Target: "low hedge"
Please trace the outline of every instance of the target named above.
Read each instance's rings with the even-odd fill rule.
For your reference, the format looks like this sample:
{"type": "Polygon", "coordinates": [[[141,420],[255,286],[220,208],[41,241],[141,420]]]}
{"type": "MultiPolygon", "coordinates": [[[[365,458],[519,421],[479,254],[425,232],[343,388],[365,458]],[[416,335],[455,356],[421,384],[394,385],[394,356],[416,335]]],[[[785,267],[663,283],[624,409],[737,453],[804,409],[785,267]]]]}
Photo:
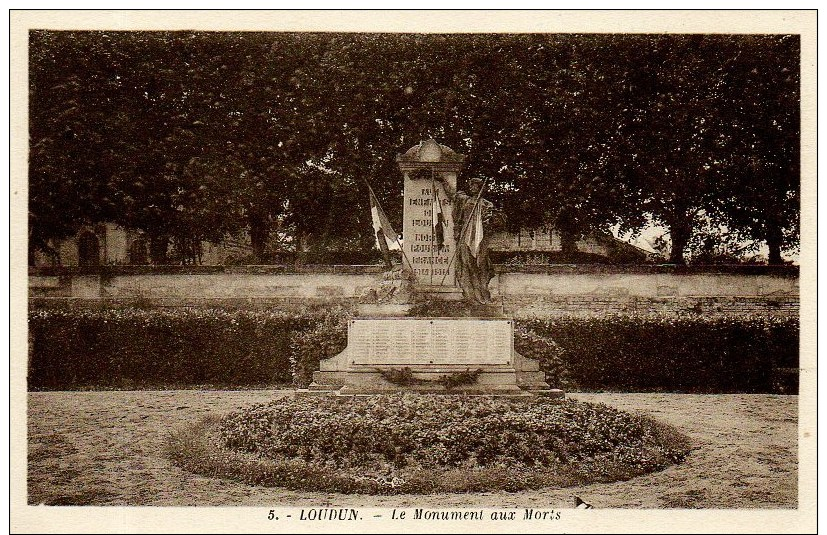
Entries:
{"type": "Polygon", "coordinates": [[[797,375],[780,376],[776,369],[797,369],[799,356],[799,322],[794,319],[759,317],[718,318],[695,317],[618,317],[587,318],[523,319],[520,324],[545,340],[553,340],[564,354],[553,354],[551,361],[540,356],[541,366],[546,371],[558,370],[560,358],[565,364],[564,387],[577,390],[664,391],[706,393],[798,393],[797,375]]]}
{"type": "MultiPolygon", "coordinates": [[[[211,385],[219,388],[285,385],[307,386],[321,358],[331,357],[346,347],[346,321],[353,313],[345,307],[306,309],[291,313],[267,310],[167,309],[39,310],[30,313],[29,389],[35,390],[62,390],[98,388],[175,388],[211,385]]],[[[517,322],[514,347],[525,356],[538,360],[551,385],[570,390],[583,390],[770,393],[781,391],[797,393],[796,374],[777,375],[776,371],[798,368],[799,326],[795,319],[677,317],[621,317],[522,319],[517,322]]]]}
{"type": "Polygon", "coordinates": [[[53,390],[99,388],[168,388],[207,385],[218,387],[244,387],[291,383],[291,373],[288,352],[290,336],[312,326],[319,314],[313,312],[291,315],[274,311],[245,311],[214,309],[105,309],[101,310],[43,310],[30,313],[29,320],[30,335],[29,388],[35,390],[53,390]]]}

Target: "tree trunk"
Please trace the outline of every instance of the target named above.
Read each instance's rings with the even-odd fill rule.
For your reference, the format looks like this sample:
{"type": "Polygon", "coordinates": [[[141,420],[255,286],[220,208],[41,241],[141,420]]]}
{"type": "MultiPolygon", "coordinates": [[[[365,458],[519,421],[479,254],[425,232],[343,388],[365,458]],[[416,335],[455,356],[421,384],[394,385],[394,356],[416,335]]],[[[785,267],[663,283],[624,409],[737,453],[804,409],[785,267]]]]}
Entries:
{"type": "Polygon", "coordinates": [[[781,249],[783,238],[782,232],[780,226],[776,224],[771,224],[768,228],[766,241],[769,249],[769,254],[768,261],[770,265],[778,265],[783,264],[783,260],[781,256],[781,249]]]}
{"type": "Polygon", "coordinates": [[[685,221],[678,221],[670,224],[669,226],[671,241],[671,247],[669,263],[685,265],[684,251],[690,239],[692,229],[690,224],[685,221]]]}
{"type": "Polygon", "coordinates": [[[295,262],[296,265],[301,265],[306,264],[307,257],[311,246],[311,241],[312,237],[311,233],[307,232],[301,232],[299,237],[299,241],[298,246],[296,251],[295,262]]]}
{"type": "Polygon", "coordinates": [[[150,255],[152,263],[157,265],[160,264],[164,264],[168,263],[167,254],[169,239],[167,236],[152,235],[150,238],[150,255]]]}
{"type": "Polygon", "coordinates": [[[561,251],[565,256],[572,255],[577,253],[577,240],[579,236],[581,228],[577,223],[577,219],[574,216],[574,212],[569,209],[564,209],[559,215],[556,222],[556,226],[560,234],[561,244],[561,251]]]}
{"type": "Polygon", "coordinates": [[[257,217],[251,216],[249,219],[250,230],[249,231],[254,256],[256,262],[261,263],[264,261],[264,254],[268,239],[269,239],[269,229],[267,223],[263,217],[257,217]]]}
{"type": "Polygon", "coordinates": [[[578,252],[577,245],[577,236],[572,232],[560,229],[561,248],[561,252],[565,255],[573,255],[578,252]]]}

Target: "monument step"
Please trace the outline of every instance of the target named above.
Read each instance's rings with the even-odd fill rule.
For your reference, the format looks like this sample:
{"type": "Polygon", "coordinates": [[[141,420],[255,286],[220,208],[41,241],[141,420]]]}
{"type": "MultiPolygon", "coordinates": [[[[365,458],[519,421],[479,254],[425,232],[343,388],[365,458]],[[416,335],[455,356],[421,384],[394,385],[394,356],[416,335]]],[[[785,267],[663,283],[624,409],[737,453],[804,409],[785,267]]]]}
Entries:
{"type": "Polygon", "coordinates": [[[516,376],[517,378],[517,384],[522,388],[528,388],[533,390],[538,389],[548,389],[549,385],[545,380],[545,374],[540,371],[536,372],[517,372],[516,376]]]}
{"type": "Polygon", "coordinates": [[[415,302],[420,301],[434,300],[447,301],[463,301],[464,297],[461,289],[451,286],[417,284],[412,287],[412,297],[415,302]]]}
{"type": "Polygon", "coordinates": [[[462,363],[458,364],[442,363],[437,364],[417,363],[410,363],[408,364],[354,364],[347,368],[348,373],[381,373],[381,371],[406,369],[415,374],[435,374],[456,373],[468,371],[481,370],[481,373],[517,373],[519,370],[509,363],[497,364],[474,364],[462,363]]]}
{"type": "Polygon", "coordinates": [[[412,385],[401,388],[394,385],[387,387],[376,385],[358,385],[348,384],[335,391],[339,395],[364,395],[387,394],[401,391],[428,394],[457,395],[486,395],[523,397],[535,395],[531,392],[511,385],[478,387],[469,386],[446,389],[440,385],[412,385]]]}
{"type": "Polygon", "coordinates": [[[309,387],[314,389],[314,385],[322,385],[323,389],[332,385],[338,388],[344,384],[342,377],[341,372],[337,371],[315,371],[313,374],[313,381],[309,387]]]}
{"type": "Polygon", "coordinates": [[[408,316],[413,317],[448,317],[493,318],[506,319],[507,317],[504,312],[504,305],[500,302],[494,302],[487,304],[483,304],[461,300],[448,300],[428,299],[426,298],[414,304],[408,312],[408,316]]]}
{"type": "Polygon", "coordinates": [[[326,396],[334,394],[340,387],[332,385],[317,385],[317,388],[297,389],[296,388],[295,395],[300,397],[321,396],[326,396]]]}
{"type": "Polygon", "coordinates": [[[535,395],[553,398],[565,398],[565,391],[558,389],[544,389],[540,390],[532,390],[531,393],[535,395]]]}
{"type": "Polygon", "coordinates": [[[517,369],[521,371],[528,372],[535,372],[540,371],[539,361],[533,359],[529,359],[519,354],[515,353],[514,364],[517,369]]]}
{"type": "Polygon", "coordinates": [[[394,317],[406,316],[413,304],[397,304],[389,303],[381,304],[361,304],[357,305],[357,312],[360,317],[394,317]]]}

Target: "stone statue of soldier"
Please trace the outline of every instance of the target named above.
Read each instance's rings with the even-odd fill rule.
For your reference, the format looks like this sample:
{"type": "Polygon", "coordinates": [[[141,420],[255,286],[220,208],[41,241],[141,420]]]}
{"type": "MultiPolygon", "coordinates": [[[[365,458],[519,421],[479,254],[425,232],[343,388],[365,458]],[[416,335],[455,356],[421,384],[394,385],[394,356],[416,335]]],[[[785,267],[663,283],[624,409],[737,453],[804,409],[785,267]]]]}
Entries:
{"type": "Polygon", "coordinates": [[[494,274],[493,265],[489,256],[490,232],[490,223],[494,212],[492,203],[480,196],[485,182],[479,178],[470,178],[468,182],[468,193],[461,190],[453,191],[448,181],[442,181],[453,206],[454,232],[456,251],[454,260],[456,285],[461,288],[466,299],[482,304],[491,304],[491,295],[487,287],[494,274]],[[474,238],[477,220],[475,211],[476,205],[480,204],[481,220],[483,227],[482,238],[477,247],[474,238]]]}

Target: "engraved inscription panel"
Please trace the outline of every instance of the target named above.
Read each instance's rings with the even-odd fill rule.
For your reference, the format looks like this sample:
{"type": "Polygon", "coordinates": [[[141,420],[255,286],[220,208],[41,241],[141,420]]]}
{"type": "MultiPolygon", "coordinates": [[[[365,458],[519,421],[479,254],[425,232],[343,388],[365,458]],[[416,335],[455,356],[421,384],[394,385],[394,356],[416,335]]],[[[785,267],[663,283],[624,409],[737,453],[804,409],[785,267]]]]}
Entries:
{"type": "Polygon", "coordinates": [[[356,365],[382,365],[395,366],[425,364],[445,365],[450,364],[470,365],[483,364],[511,364],[513,332],[511,320],[453,319],[355,319],[350,322],[348,337],[349,362],[356,365]]]}
{"type": "MultiPolygon", "coordinates": [[[[414,179],[406,172],[404,180],[403,231],[405,255],[402,260],[410,268],[418,283],[430,285],[454,286],[454,236],[452,206],[442,183],[424,178],[414,179]],[[434,199],[439,201],[445,222],[443,234],[443,248],[438,247],[434,226],[434,199]]],[[[443,175],[455,187],[457,178],[452,172],[443,175]]]]}

